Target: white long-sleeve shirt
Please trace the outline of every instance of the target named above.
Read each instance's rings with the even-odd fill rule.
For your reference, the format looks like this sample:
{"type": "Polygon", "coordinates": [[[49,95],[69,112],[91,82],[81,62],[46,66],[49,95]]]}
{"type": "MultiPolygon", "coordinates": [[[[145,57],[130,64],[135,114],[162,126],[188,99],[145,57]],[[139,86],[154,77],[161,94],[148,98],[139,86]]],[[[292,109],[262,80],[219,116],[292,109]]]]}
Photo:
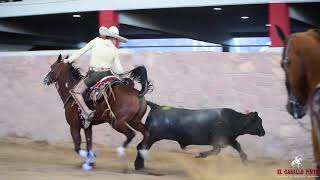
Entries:
{"type": "Polygon", "coordinates": [[[115,45],[109,39],[105,39],[105,40],[99,37],[96,37],[96,38],[92,40],[82,48],[68,58],[68,61],[71,62],[75,60],[85,53],[86,52],[91,49],[92,50],[90,62],[89,66],[91,67],[100,68],[109,68],[114,72],[118,74],[120,74],[124,72],[124,71],[119,59],[119,51],[115,45]]]}

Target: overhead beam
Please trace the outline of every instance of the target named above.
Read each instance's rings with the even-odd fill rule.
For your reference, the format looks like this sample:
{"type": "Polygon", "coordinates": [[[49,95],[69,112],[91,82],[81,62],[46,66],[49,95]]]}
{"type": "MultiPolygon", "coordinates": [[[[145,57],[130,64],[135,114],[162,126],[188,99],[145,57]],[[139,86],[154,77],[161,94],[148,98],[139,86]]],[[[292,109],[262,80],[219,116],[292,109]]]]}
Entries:
{"type": "Polygon", "coordinates": [[[233,5],[256,4],[279,3],[295,3],[314,2],[314,0],[245,0],[247,1],[239,0],[218,0],[220,1],[206,0],[197,1],[191,0],[163,0],[159,1],[153,0],[140,0],[137,2],[130,0],[119,0],[115,1],[105,0],[65,0],[61,1],[55,0],[25,0],[18,2],[4,3],[0,3],[0,17],[8,17],[29,16],[34,15],[57,14],[63,13],[84,12],[92,11],[111,10],[126,10],[149,9],[167,8],[188,7],[199,7],[212,6],[233,5]]]}
{"type": "Polygon", "coordinates": [[[320,23],[318,19],[318,15],[317,17],[310,15],[310,14],[306,9],[300,8],[296,6],[290,6],[289,10],[289,14],[290,18],[294,19],[307,24],[318,27],[320,26],[320,23]]]}
{"type": "Polygon", "coordinates": [[[122,24],[148,29],[159,31],[172,34],[175,34],[179,36],[198,40],[215,43],[226,43],[226,41],[232,39],[231,35],[225,32],[217,32],[203,28],[201,29],[202,26],[197,24],[193,22],[185,23],[180,23],[180,24],[176,22],[172,25],[171,21],[166,21],[150,16],[145,16],[142,14],[136,14],[128,12],[124,12],[119,14],[119,22],[122,24]]]}

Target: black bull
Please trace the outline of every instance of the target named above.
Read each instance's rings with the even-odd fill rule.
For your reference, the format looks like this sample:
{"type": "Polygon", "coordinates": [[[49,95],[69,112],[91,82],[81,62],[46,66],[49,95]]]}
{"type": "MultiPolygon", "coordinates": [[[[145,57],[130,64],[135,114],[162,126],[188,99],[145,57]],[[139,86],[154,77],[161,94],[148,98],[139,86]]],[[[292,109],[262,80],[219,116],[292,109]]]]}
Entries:
{"type": "MultiPolygon", "coordinates": [[[[213,149],[209,151],[199,153],[198,157],[205,157],[211,154],[218,154],[220,150],[228,145],[230,145],[239,152],[241,159],[244,163],[247,161],[247,156],[243,151],[239,143],[236,139],[239,135],[249,134],[252,135],[265,136],[265,131],[262,125],[262,119],[259,117],[257,112],[253,112],[248,114],[243,114],[227,108],[198,110],[192,110],[177,108],[162,106],[160,106],[151,102],[147,102],[151,109],[146,121],[146,125],[150,132],[150,137],[148,143],[148,150],[156,142],[164,139],[177,141],[182,149],[189,145],[212,145],[213,149]]],[[[144,168],[144,160],[139,151],[135,161],[135,168],[138,169],[144,168]]]]}

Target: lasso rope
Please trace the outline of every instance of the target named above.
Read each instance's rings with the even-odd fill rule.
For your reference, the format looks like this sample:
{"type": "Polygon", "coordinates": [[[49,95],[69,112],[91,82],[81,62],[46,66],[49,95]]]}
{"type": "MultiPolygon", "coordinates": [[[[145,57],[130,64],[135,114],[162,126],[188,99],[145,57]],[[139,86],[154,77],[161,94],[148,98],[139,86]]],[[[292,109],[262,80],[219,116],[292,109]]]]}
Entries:
{"type": "Polygon", "coordinates": [[[114,113],[113,112],[109,103],[108,99],[111,93],[113,96],[115,102],[116,99],[110,83],[108,83],[107,86],[104,87],[108,87],[108,88],[110,91],[108,96],[106,92],[107,91],[106,88],[104,88],[102,90],[102,94],[104,97],[106,103],[108,107],[103,113],[102,116],[104,116],[104,115],[108,110],[110,111],[109,114],[111,118],[116,118],[114,113]]]}

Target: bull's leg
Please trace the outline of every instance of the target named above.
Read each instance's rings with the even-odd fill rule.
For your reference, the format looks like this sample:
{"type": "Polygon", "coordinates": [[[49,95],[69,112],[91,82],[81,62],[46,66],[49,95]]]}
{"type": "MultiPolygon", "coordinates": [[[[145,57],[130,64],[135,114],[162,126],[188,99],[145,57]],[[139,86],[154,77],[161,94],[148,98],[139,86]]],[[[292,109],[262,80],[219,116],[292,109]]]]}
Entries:
{"type": "Polygon", "coordinates": [[[220,153],[221,149],[220,147],[213,146],[213,149],[208,151],[201,152],[194,157],[199,158],[204,158],[210,155],[216,155],[220,153]]]}
{"type": "Polygon", "coordinates": [[[240,156],[240,157],[242,161],[246,166],[247,162],[247,157],[246,153],[242,150],[240,143],[235,139],[234,139],[230,141],[230,145],[239,152],[240,156]]]}

